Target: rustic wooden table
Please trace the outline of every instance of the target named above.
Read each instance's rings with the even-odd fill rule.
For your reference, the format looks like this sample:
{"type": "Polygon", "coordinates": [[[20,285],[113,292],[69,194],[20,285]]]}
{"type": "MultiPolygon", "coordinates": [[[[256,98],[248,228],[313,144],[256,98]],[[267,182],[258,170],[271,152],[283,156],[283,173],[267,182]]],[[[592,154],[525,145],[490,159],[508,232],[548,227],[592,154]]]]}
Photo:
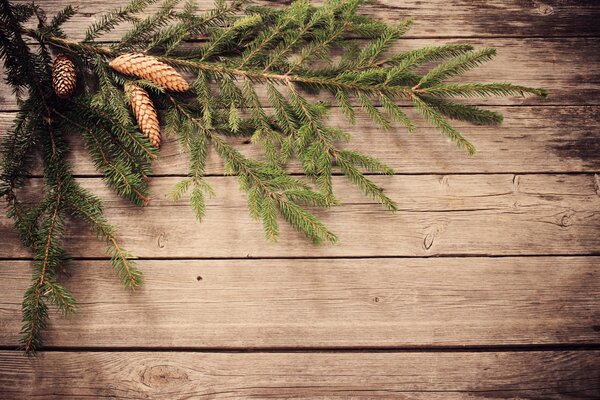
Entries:
{"type": "MultiPolygon", "coordinates": [[[[52,318],[45,340],[46,347],[35,360],[26,358],[15,350],[20,326],[20,298],[30,278],[30,254],[22,247],[7,218],[0,216],[0,399],[57,398],[285,398],[528,399],[600,399],[600,175],[600,2],[581,0],[453,0],[384,0],[365,7],[367,12],[392,22],[413,15],[416,25],[400,46],[407,48],[443,42],[463,42],[499,48],[498,59],[468,75],[474,79],[507,81],[550,89],[549,99],[518,98],[482,102],[507,115],[503,128],[459,126],[480,150],[475,158],[465,155],[425,125],[412,137],[403,130],[384,134],[363,118],[358,118],[352,146],[381,158],[396,169],[396,176],[376,178],[401,205],[397,214],[386,214],[341,179],[335,183],[344,205],[320,214],[340,236],[340,245],[315,247],[285,227],[278,245],[265,242],[260,225],[250,219],[233,177],[225,177],[217,156],[209,159],[210,182],[219,195],[209,203],[206,221],[196,225],[189,207],[165,199],[170,186],[187,171],[173,139],[166,141],[154,170],[151,205],[138,210],[109,193],[75,137],[73,159],[82,184],[100,193],[107,203],[107,213],[129,249],[140,257],[146,285],[133,295],[124,291],[115,278],[101,244],[83,227],[67,231],[67,248],[75,258],[68,285],[79,301],[79,313],[70,319],[52,318]]],[[[123,0],[81,1],[79,12],[67,28],[67,34],[80,39],[85,25],[123,0]]],[[[8,130],[16,105],[7,86],[0,86],[0,132],[8,130]]],[[[70,2],[66,0],[46,0],[41,3],[51,14],[70,2]]],[[[240,148],[253,154],[252,145],[240,142],[240,148]]]]}

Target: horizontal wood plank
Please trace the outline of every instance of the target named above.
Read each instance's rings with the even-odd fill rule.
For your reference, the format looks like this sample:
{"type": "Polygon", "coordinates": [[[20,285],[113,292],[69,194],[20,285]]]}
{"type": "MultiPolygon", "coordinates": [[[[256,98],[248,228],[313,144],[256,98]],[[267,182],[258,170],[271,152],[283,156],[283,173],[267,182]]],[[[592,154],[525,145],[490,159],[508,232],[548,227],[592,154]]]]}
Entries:
{"type": "MultiPolygon", "coordinates": [[[[380,0],[364,5],[360,13],[382,19],[390,23],[396,23],[410,16],[414,21],[413,29],[406,36],[411,37],[449,37],[548,36],[599,36],[600,30],[596,19],[600,9],[598,2],[583,0],[572,0],[567,2],[559,0],[531,1],[509,0],[455,0],[449,3],[445,3],[442,11],[439,0],[404,0],[400,3],[396,0],[380,0]]],[[[90,0],[78,1],[79,11],[65,26],[66,33],[78,39],[83,38],[87,27],[110,9],[126,5],[129,0],[106,0],[101,2],[90,0]]],[[[67,0],[45,0],[42,4],[48,15],[52,15],[71,3],[67,0]]],[[[126,23],[101,38],[108,40],[118,39],[130,27],[126,23]]],[[[199,11],[209,10],[213,8],[213,0],[197,0],[199,11]]],[[[265,0],[257,2],[271,7],[289,3],[285,0],[265,0]]],[[[158,9],[158,4],[148,7],[148,13],[158,9]]],[[[317,4],[323,1],[312,1],[317,4]]]]}
{"type": "MultiPolygon", "coordinates": [[[[133,294],[123,289],[108,261],[74,261],[69,269],[71,276],[64,282],[78,300],[78,314],[66,319],[54,314],[45,337],[45,345],[62,347],[143,348],[361,348],[575,344],[600,343],[600,257],[510,257],[506,258],[484,258],[269,260],[142,260],[137,263],[144,272],[145,285],[133,294]]],[[[30,280],[30,261],[0,261],[0,321],[0,346],[15,346],[19,338],[21,298],[30,280]]]]}
{"type": "MultiPolygon", "coordinates": [[[[351,142],[345,146],[376,157],[391,166],[398,173],[476,173],[587,172],[597,172],[600,165],[600,136],[591,134],[600,130],[600,107],[587,106],[575,107],[492,107],[506,116],[502,127],[481,127],[458,122],[453,124],[476,145],[478,151],[475,156],[470,156],[453,145],[437,130],[421,120],[412,110],[406,111],[418,121],[419,131],[415,134],[408,134],[405,129],[398,127],[389,132],[382,131],[366,116],[359,114],[355,126],[350,126],[338,110],[333,110],[329,123],[353,133],[351,142]]],[[[182,154],[177,138],[163,135],[160,157],[153,165],[153,175],[186,175],[188,171],[187,155],[182,154]]],[[[87,152],[80,135],[75,131],[70,137],[72,150],[70,159],[76,175],[99,176],[87,152]]],[[[231,142],[245,154],[254,158],[262,158],[261,147],[250,143],[248,138],[231,138],[231,142]]],[[[215,152],[211,150],[207,164],[207,174],[223,174],[223,162],[215,152]]],[[[0,113],[0,139],[9,130],[15,113],[0,113]]],[[[303,172],[297,162],[289,165],[289,171],[296,173],[303,172]]],[[[33,171],[38,177],[42,170],[38,167],[33,171]]]]}
{"type": "Polygon", "coordinates": [[[596,399],[600,396],[600,351],[576,352],[555,351],[551,352],[459,353],[261,353],[155,353],[139,352],[117,353],[45,353],[36,359],[28,359],[15,352],[2,351],[0,355],[0,380],[6,400],[29,398],[62,399],[66,398],[173,399],[203,398],[218,399],[273,398],[332,399],[385,398],[389,399],[440,400],[476,399],[480,400],[519,399],[539,400],[596,399]]]}
{"type": "MultiPolygon", "coordinates": [[[[451,40],[431,39],[407,39],[391,48],[397,51],[450,42],[455,43],[469,43],[477,47],[497,47],[498,54],[495,59],[466,73],[460,78],[455,80],[462,82],[509,82],[522,85],[545,88],[551,93],[548,99],[540,99],[530,96],[522,97],[481,99],[477,98],[468,100],[473,104],[508,105],[542,105],[549,104],[572,105],[597,105],[600,97],[600,87],[596,84],[600,79],[600,52],[596,51],[600,44],[600,38],[531,38],[527,39],[507,38],[497,39],[455,39],[451,40]]],[[[0,110],[16,110],[16,101],[11,90],[5,83],[0,84],[0,110]]],[[[331,100],[332,96],[320,95],[314,99],[323,100],[331,100]]],[[[259,90],[262,100],[266,97],[263,90],[259,90]]]]}
{"type": "MultiPolygon", "coordinates": [[[[239,192],[236,177],[215,177],[208,179],[218,196],[207,201],[207,217],[198,225],[186,201],[175,203],[167,199],[167,195],[179,178],[154,178],[151,183],[152,199],[148,207],[139,208],[115,197],[98,178],[81,179],[82,184],[95,192],[107,202],[106,215],[118,228],[123,244],[138,256],[150,258],[278,257],[387,256],[500,255],[590,254],[600,247],[600,212],[599,177],[591,174],[563,175],[403,175],[374,177],[400,205],[400,211],[392,214],[365,197],[342,176],[334,179],[334,190],[343,205],[331,209],[315,211],[331,229],[339,234],[339,244],[314,246],[282,221],[280,242],[272,243],[265,241],[261,224],[248,216],[246,197],[239,192]]],[[[68,224],[64,245],[71,255],[78,257],[106,257],[104,246],[83,224],[68,224]]],[[[0,258],[28,257],[29,253],[22,247],[4,214],[0,220],[0,228],[5,244],[0,249],[0,258]]],[[[33,179],[32,190],[40,193],[41,179],[33,179]]]]}

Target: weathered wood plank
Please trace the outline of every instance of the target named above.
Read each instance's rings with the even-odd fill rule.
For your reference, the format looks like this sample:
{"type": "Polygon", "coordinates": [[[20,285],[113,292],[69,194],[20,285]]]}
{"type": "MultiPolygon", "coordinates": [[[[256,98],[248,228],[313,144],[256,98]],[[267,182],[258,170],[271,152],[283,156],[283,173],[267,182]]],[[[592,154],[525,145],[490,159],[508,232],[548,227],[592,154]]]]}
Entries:
{"type": "MultiPolygon", "coordinates": [[[[353,133],[352,141],[347,147],[372,155],[389,164],[399,173],[507,173],[597,171],[600,164],[600,137],[590,133],[600,130],[600,107],[492,107],[502,113],[507,117],[502,127],[483,127],[460,123],[454,123],[478,148],[477,156],[469,156],[449,142],[435,129],[430,127],[410,110],[406,111],[419,122],[419,131],[413,135],[409,134],[400,126],[391,132],[384,132],[363,115],[359,113],[355,127],[350,125],[337,109],[332,112],[330,124],[353,133]]],[[[154,175],[185,175],[188,171],[187,157],[181,154],[177,139],[173,137],[163,137],[160,157],[154,164],[153,171],[154,175]]],[[[98,176],[79,135],[75,132],[71,141],[72,150],[71,159],[76,175],[98,176]]],[[[232,138],[232,142],[245,154],[251,157],[262,157],[260,146],[249,143],[247,138],[232,138]]],[[[223,174],[222,160],[211,150],[207,165],[207,174],[223,174]]],[[[0,139],[10,129],[14,113],[0,113],[0,139]]],[[[288,169],[292,172],[301,172],[300,165],[291,162],[288,169]]],[[[41,169],[36,167],[34,175],[39,176],[41,169]]]]}
{"type": "Polygon", "coordinates": [[[434,400],[479,399],[526,399],[535,400],[596,399],[600,394],[600,353],[596,351],[582,352],[553,351],[549,352],[373,353],[230,353],[225,354],[203,353],[157,353],[139,352],[117,353],[68,353],[60,352],[44,353],[35,359],[28,359],[15,352],[3,351],[0,355],[0,379],[6,400],[27,398],[72,399],[105,397],[127,399],[250,398],[352,399],[357,398],[420,399],[434,400]]]}
{"type": "MultiPolygon", "coordinates": [[[[407,17],[414,18],[413,28],[406,36],[411,37],[448,37],[549,36],[600,36],[600,29],[597,23],[597,17],[600,12],[600,5],[596,2],[584,0],[572,0],[567,2],[559,0],[531,1],[509,0],[455,0],[440,7],[440,2],[436,0],[405,0],[401,2],[394,0],[378,0],[364,6],[361,14],[373,16],[394,24],[407,17]]],[[[83,38],[87,27],[108,10],[126,5],[128,0],[106,0],[101,2],[90,0],[79,1],[79,10],[70,22],[65,25],[66,34],[75,38],[83,38]]],[[[44,0],[43,7],[50,16],[72,2],[66,0],[44,0]]],[[[124,24],[102,38],[109,40],[117,39],[127,30],[129,25],[124,24]]],[[[213,6],[213,0],[198,0],[198,10],[210,10],[213,6]]],[[[283,0],[259,1],[264,5],[273,6],[289,3],[283,0]]],[[[148,8],[149,12],[159,7],[155,5],[148,8]]],[[[316,5],[322,1],[313,1],[316,5]]]]}
{"type": "MultiPolygon", "coordinates": [[[[140,209],[114,197],[98,178],[83,179],[82,183],[107,201],[106,216],[118,227],[125,246],[139,256],[151,258],[157,257],[204,258],[222,257],[355,256],[413,256],[458,255],[588,254],[599,248],[600,202],[597,175],[503,175],[465,175],[425,176],[401,175],[375,178],[400,205],[400,211],[392,215],[363,196],[342,177],[335,178],[335,191],[344,205],[330,210],[317,210],[324,222],[340,236],[339,244],[316,247],[282,222],[282,239],[276,244],[265,241],[261,225],[248,216],[245,196],[239,193],[235,177],[213,177],[209,181],[216,191],[217,197],[208,201],[207,216],[201,224],[197,224],[186,202],[174,203],[165,199],[177,178],[157,178],[152,181],[152,198],[150,206],[140,209]]],[[[84,225],[71,225],[66,231],[66,247],[74,257],[104,257],[104,247],[84,225]]],[[[0,248],[0,257],[26,257],[29,253],[22,248],[5,216],[0,219],[5,245],[0,248]]],[[[39,189],[40,180],[34,181],[39,189]]]]}
{"type": "MultiPolygon", "coordinates": [[[[269,260],[142,260],[138,263],[144,272],[145,285],[133,294],[123,289],[108,261],[73,261],[71,275],[65,282],[77,298],[79,313],[71,318],[53,317],[44,338],[47,345],[64,347],[241,348],[288,348],[478,346],[600,343],[600,302],[600,257],[511,257],[507,258],[481,258],[269,260]]],[[[30,263],[26,261],[1,261],[0,266],[0,321],[0,346],[15,346],[19,339],[21,298],[30,280],[30,263]]]]}
{"type": "MultiPolygon", "coordinates": [[[[600,38],[565,38],[501,39],[455,39],[450,42],[473,44],[478,47],[494,47],[498,49],[498,55],[494,60],[465,74],[459,81],[466,82],[509,82],[536,87],[543,87],[549,90],[551,96],[547,99],[539,99],[531,97],[515,98],[469,99],[471,103],[497,105],[507,104],[514,105],[539,105],[550,104],[573,105],[597,105],[600,97],[600,88],[597,83],[600,79],[600,54],[597,50],[600,46],[600,38]]],[[[400,45],[395,46],[395,50],[407,50],[429,45],[444,43],[449,40],[431,39],[403,40],[400,45]]],[[[0,87],[0,110],[16,110],[16,102],[9,87],[3,83],[0,87]]],[[[319,99],[330,99],[331,97],[319,96],[319,99]]],[[[266,97],[261,92],[261,98],[266,97]]]]}

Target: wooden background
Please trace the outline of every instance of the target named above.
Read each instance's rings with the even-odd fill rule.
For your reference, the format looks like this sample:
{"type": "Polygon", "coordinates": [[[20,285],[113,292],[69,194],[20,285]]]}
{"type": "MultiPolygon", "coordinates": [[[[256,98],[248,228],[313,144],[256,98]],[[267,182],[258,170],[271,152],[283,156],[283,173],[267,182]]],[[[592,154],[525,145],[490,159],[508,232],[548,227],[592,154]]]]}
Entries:
{"type": "MultiPolygon", "coordinates": [[[[499,48],[496,60],[468,75],[468,79],[507,81],[549,89],[548,100],[525,98],[480,101],[507,116],[503,128],[458,126],[479,147],[478,156],[468,157],[423,123],[418,133],[410,137],[404,130],[384,134],[363,118],[356,123],[352,148],[364,150],[394,166],[396,176],[376,178],[400,204],[400,212],[389,215],[340,178],[335,184],[343,206],[319,214],[340,235],[340,245],[315,247],[286,227],[278,244],[266,243],[260,225],[250,219],[234,178],[223,176],[220,161],[212,154],[209,164],[210,181],[219,196],[209,203],[207,221],[197,225],[187,204],[167,201],[166,192],[187,170],[174,142],[167,139],[155,168],[150,206],[139,210],[114,197],[104,186],[77,138],[73,138],[75,170],[83,184],[101,195],[107,202],[107,213],[127,247],[138,256],[147,284],[133,295],[122,290],[101,245],[83,226],[67,230],[67,249],[76,258],[67,284],[79,301],[79,313],[70,319],[52,318],[43,350],[37,359],[27,359],[15,351],[20,325],[20,298],[30,279],[30,255],[20,244],[7,219],[0,216],[0,399],[57,398],[249,398],[540,399],[600,399],[600,56],[600,2],[588,0],[421,0],[384,0],[365,7],[365,12],[393,22],[412,15],[416,25],[399,47],[403,49],[444,42],[463,42],[499,48]]],[[[67,30],[70,36],[81,39],[84,28],[102,12],[123,1],[84,1],[67,30]]],[[[8,87],[0,86],[0,132],[8,130],[16,105],[8,87]]],[[[50,14],[69,4],[69,0],[46,0],[41,3],[50,14]]],[[[250,144],[237,143],[249,155],[257,152],[250,144]]],[[[31,179],[34,186],[40,184],[39,174],[31,179]]]]}

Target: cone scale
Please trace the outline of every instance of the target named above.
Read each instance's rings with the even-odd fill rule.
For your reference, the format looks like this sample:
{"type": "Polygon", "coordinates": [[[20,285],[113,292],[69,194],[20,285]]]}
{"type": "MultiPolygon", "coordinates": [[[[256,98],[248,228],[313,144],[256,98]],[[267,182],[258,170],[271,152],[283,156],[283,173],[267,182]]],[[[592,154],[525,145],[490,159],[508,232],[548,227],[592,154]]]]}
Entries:
{"type": "Polygon", "coordinates": [[[76,88],[77,76],[76,68],[73,62],[64,54],[59,54],[53,62],[52,71],[52,78],[53,88],[57,96],[61,98],[67,98],[72,95],[76,88]]]}
{"type": "Polygon", "coordinates": [[[172,67],[160,61],[154,57],[145,55],[140,53],[128,53],[120,56],[112,60],[109,64],[110,67],[119,72],[126,75],[132,76],[150,81],[170,91],[179,92],[184,92],[189,89],[189,85],[177,71],[172,67]]]}
{"type": "Polygon", "coordinates": [[[136,85],[130,83],[126,83],[124,88],[140,130],[148,139],[154,147],[159,148],[161,139],[160,136],[160,127],[155,107],[148,93],[142,88],[136,85]]]}

